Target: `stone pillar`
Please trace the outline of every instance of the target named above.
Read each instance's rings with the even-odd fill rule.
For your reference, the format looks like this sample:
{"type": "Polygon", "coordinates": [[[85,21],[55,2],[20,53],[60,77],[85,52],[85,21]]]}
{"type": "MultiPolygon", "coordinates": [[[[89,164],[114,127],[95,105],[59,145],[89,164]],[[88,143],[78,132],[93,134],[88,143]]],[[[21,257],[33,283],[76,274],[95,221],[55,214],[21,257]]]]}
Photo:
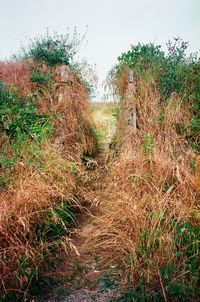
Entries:
{"type": "Polygon", "coordinates": [[[136,84],[134,72],[135,71],[131,70],[129,72],[128,81],[128,85],[126,94],[125,99],[125,112],[125,124],[128,132],[136,133],[137,125],[137,121],[136,106],[134,103],[134,95],[136,91],[136,84]]]}

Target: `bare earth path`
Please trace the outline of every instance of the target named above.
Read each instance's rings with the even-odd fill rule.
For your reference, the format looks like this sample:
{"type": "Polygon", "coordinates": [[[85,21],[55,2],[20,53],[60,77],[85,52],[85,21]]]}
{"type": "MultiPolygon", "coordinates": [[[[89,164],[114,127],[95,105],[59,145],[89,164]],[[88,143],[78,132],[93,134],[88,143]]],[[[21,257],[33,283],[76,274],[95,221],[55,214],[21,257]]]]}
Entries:
{"type": "Polygon", "coordinates": [[[106,133],[102,139],[99,152],[95,158],[95,159],[87,164],[92,167],[91,171],[87,171],[90,175],[88,183],[84,184],[89,188],[89,194],[90,204],[85,206],[85,211],[79,214],[77,218],[78,222],[78,226],[74,231],[71,240],[73,248],[71,252],[67,256],[65,261],[61,260],[61,264],[59,264],[59,273],[62,281],[55,286],[53,286],[49,293],[43,297],[30,299],[30,301],[37,302],[42,302],[46,301],[51,302],[90,302],[94,301],[99,302],[108,302],[112,300],[113,296],[116,296],[118,281],[111,278],[106,270],[101,268],[94,256],[85,251],[85,244],[88,238],[92,233],[94,225],[93,223],[94,219],[99,213],[98,207],[101,202],[100,197],[102,191],[106,185],[104,182],[105,176],[109,165],[108,160],[110,150],[109,147],[115,131],[115,118],[113,118],[112,114],[104,114],[103,107],[98,106],[94,110],[93,114],[98,127],[102,128],[106,133]]]}

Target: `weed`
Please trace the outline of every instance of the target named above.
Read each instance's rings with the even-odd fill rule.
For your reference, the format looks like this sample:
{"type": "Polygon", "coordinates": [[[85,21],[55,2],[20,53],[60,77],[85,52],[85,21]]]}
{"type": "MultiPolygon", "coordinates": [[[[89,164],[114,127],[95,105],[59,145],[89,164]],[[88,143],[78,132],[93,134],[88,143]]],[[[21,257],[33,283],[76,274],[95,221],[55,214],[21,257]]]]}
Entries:
{"type": "Polygon", "coordinates": [[[82,273],[85,273],[87,271],[87,267],[85,266],[81,263],[77,261],[76,260],[73,264],[74,275],[78,275],[82,273]]]}
{"type": "MultiPolygon", "coordinates": [[[[199,98],[200,92],[200,82],[199,71],[200,65],[199,56],[196,54],[192,54],[188,57],[186,57],[186,51],[188,47],[188,42],[184,42],[181,38],[174,38],[174,40],[167,43],[167,52],[165,53],[161,50],[161,46],[152,44],[142,44],[132,45],[130,50],[122,54],[118,58],[118,64],[114,66],[109,75],[109,85],[113,90],[114,93],[120,96],[124,96],[126,92],[128,82],[127,78],[129,69],[134,70],[137,80],[135,81],[137,86],[138,77],[153,77],[160,92],[161,103],[166,103],[169,98],[174,94],[176,94],[183,99],[185,105],[190,111],[190,120],[185,124],[180,124],[177,128],[180,134],[180,135],[187,136],[193,147],[196,152],[200,152],[199,134],[200,128],[200,102],[199,98]]],[[[158,117],[158,123],[163,123],[163,114],[158,117]]]]}
{"type": "Polygon", "coordinates": [[[110,272],[106,272],[102,274],[97,281],[100,286],[100,283],[103,288],[107,288],[108,289],[113,287],[114,283],[113,277],[111,273],[110,272]]]}
{"type": "Polygon", "coordinates": [[[1,141],[0,164],[0,189],[1,209],[0,236],[0,261],[2,301],[17,301],[23,294],[27,295],[32,286],[36,288],[39,281],[39,273],[55,264],[54,252],[62,248],[67,251],[69,245],[68,236],[76,223],[74,208],[81,207],[77,198],[80,189],[76,182],[85,176],[80,156],[85,152],[94,152],[94,140],[90,131],[91,118],[88,112],[88,102],[85,87],[72,70],[71,77],[72,81],[71,85],[53,85],[53,90],[51,85],[56,77],[57,68],[53,64],[70,64],[74,53],[74,45],[69,46],[67,54],[67,42],[62,39],[57,42],[48,37],[41,39],[36,39],[26,51],[23,59],[16,62],[0,62],[0,69],[1,79],[5,82],[0,82],[0,123],[1,141]],[[24,61],[25,57],[33,59],[24,61]]]}
{"type": "Polygon", "coordinates": [[[30,76],[30,80],[34,83],[42,85],[45,85],[50,88],[52,86],[53,82],[51,76],[51,75],[44,73],[33,71],[30,76]]]}
{"type": "Polygon", "coordinates": [[[54,242],[64,236],[68,235],[69,232],[69,228],[75,226],[76,222],[75,217],[71,210],[70,210],[68,205],[67,202],[60,202],[62,203],[56,205],[55,207],[51,208],[48,210],[44,211],[43,216],[44,214],[44,223],[36,225],[36,227],[34,235],[34,241],[37,241],[54,242]]]}
{"type": "Polygon", "coordinates": [[[29,138],[41,140],[43,135],[50,134],[51,130],[51,126],[48,117],[39,113],[36,107],[34,99],[29,97],[24,99],[19,97],[15,89],[8,87],[4,85],[0,89],[0,98],[1,102],[0,107],[0,131],[6,133],[10,138],[23,137],[29,136],[29,138]]]}
{"type": "Polygon", "coordinates": [[[164,114],[159,114],[159,116],[157,118],[158,123],[162,124],[164,122],[165,118],[164,114]]]}
{"type": "Polygon", "coordinates": [[[195,160],[191,160],[190,165],[191,169],[194,170],[195,170],[196,166],[196,161],[195,160]]]}
{"type": "Polygon", "coordinates": [[[38,277],[33,279],[29,290],[31,295],[41,299],[43,302],[43,299],[47,299],[48,293],[52,288],[57,286],[60,285],[61,281],[60,278],[52,277],[42,278],[42,276],[38,275],[38,277]]]}
{"type": "Polygon", "coordinates": [[[131,99],[131,105],[137,106],[140,127],[135,134],[125,135],[122,116],[124,112],[124,99],[121,100],[121,111],[117,128],[117,137],[119,133],[123,139],[121,143],[121,152],[120,157],[114,159],[106,180],[107,186],[102,194],[101,218],[95,220],[96,226],[88,247],[99,256],[103,257],[105,265],[118,265],[121,271],[122,280],[130,290],[117,301],[172,301],[193,301],[199,295],[198,284],[199,264],[197,260],[199,255],[199,231],[197,227],[197,215],[190,211],[195,209],[196,195],[194,184],[194,172],[197,174],[198,166],[192,172],[190,166],[191,162],[194,158],[194,153],[185,142],[184,137],[177,133],[176,125],[183,122],[187,111],[177,96],[173,96],[165,105],[160,103],[160,93],[155,84],[155,80],[149,74],[147,78],[143,76],[137,78],[137,90],[131,99]],[[161,117],[159,123],[157,117],[161,117]]]}
{"type": "Polygon", "coordinates": [[[0,175],[0,189],[2,190],[6,190],[8,186],[7,183],[7,182],[4,176],[0,175]]]}
{"type": "MultiPolygon", "coordinates": [[[[154,141],[153,137],[151,133],[146,133],[148,134],[145,134],[142,140],[142,142],[141,147],[144,158],[144,164],[148,166],[150,170],[153,162],[154,150],[155,148],[154,141]]],[[[150,173],[152,174],[151,171],[150,173]]]]}

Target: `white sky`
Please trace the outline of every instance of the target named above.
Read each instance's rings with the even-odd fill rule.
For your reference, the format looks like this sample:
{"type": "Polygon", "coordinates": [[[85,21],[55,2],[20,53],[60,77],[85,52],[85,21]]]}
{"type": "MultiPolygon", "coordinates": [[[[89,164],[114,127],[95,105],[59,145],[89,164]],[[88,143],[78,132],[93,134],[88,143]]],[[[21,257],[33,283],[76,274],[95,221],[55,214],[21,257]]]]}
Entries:
{"type": "Polygon", "coordinates": [[[51,31],[55,30],[61,33],[66,33],[68,26],[73,32],[73,26],[77,27],[78,32],[84,34],[88,24],[88,30],[86,38],[88,41],[80,52],[80,57],[84,57],[92,64],[96,63],[98,75],[101,81],[105,78],[108,71],[117,61],[117,57],[124,51],[128,50],[131,44],[154,42],[163,46],[168,40],[179,36],[190,43],[189,51],[194,52],[200,49],[200,0],[0,0],[0,59],[9,58],[12,54],[17,52],[20,46],[30,38],[32,38],[41,33],[45,33],[47,28],[51,31]]]}

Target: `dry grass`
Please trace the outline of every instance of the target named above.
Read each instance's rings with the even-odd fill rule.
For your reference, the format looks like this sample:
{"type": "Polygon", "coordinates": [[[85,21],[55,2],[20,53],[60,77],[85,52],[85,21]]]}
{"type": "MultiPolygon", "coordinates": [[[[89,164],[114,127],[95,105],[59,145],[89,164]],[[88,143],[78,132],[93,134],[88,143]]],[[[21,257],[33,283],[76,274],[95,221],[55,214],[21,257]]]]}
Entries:
{"type": "MultiPolygon", "coordinates": [[[[31,265],[38,263],[38,258],[42,262],[41,256],[49,244],[36,239],[35,231],[38,225],[48,223],[48,217],[44,216],[45,211],[53,209],[54,206],[60,202],[65,201],[73,203],[78,201],[74,200],[74,193],[76,186],[76,178],[67,165],[65,160],[57,147],[46,143],[40,153],[40,159],[42,166],[42,171],[37,171],[29,162],[30,154],[23,149],[23,158],[14,165],[14,173],[12,181],[7,191],[0,194],[1,202],[0,240],[1,244],[0,254],[1,280],[4,289],[9,281],[9,286],[22,286],[29,276],[23,271],[23,267],[20,267],[20,260],[23,255],[31,265]],[[16,274],[19,277],[16,279],[16,274]]],[[[56,224],[56,215],[53,219],[56,224]]],[[[30,270],[29,266],[26,270],[30,270]]]]}
{"type": "Polygon", "coordinates": [[[195,160],[195,155],[181,136],[177,134],[176,127],[177,123],[185,123],[189,114],[185,109],[181,101],[176,95],[172,95],[167,105],[159,106],[160,97],[159,92],[154,83],[153,79],[139,79],[136,93],[129,102],[130,107],[133,103],[137,108],[139,119],[139,128],[136,134],[123,135],[124,131],[123,119],[119,118],[118,132],[122,138],[121,145],[121,153],[114,161],[106,179],[107,187],[101,197],[103,201],[101,210],[102,214],[96,221],[96,231],[88,242],[86,248],[102,257],[102,262],[107,265],[114,264],[119,265],[125,283],[137,286],[142,279],[147,284],[152,283],[160,288],[160,276],[159,269],[163,267],[170,262],[176,268],[175,277],[178,281],[189,277],[184,269],[184,262],[187,258],[178,260],[176,256],[177,248],[175,237],[176,226],[189,220],[195,225],[192,215],[195,203],[197,185],[197,176],[190,166],[192,160],[195,160]]]}
{"type": "Polygon", "coordinates": [[[14,62],[0,62],[0,81],[4,81],[8,85],[17,87],[20,95],[22,96],[23,95],[31,93],[31,90],[33,86],[30,80],[30,71],[31,63],[29,62],[18,62],[12,61],[14,62]]]}
{"type": "MultiPolygon", "coordinates": [[[[54,83],[51,88],[31,83],[30,76],[31,68],[39,69],[44,67],[33,66],[26,62],[14,63],[0,63],[0,79],[12,86],[16,86],[20,96],[36,94],[36,106],[40,112],[49,115],[53,125],[53,135],[49,138],[45,138],[40,142],[27,140],[16,150],[14,145],[2,134],[1,139],[1,146],[4,152],[0,155],[0,159],[7,158],[15,158],[11,166],[0,166],[1,179],[6,183],[5,187],[0,189],[0,294],[6,294],[10,291],[17,291],[21,288],[27,288],[31,282],[33,277],[37,275],[37,269],[44,265],[46,258],[52,249],[57,247],[60,241],[67,250],[70,246],[67,239],[68,229],[60,217],[56,214],[55,207],[63,204],[81,207],[81,201],[77,200],[78,190],[77,185],[85,175],[80,156],[85,152],[90,153],[95,152],[94,141],[91,130],[92,121],[88,109],[88,102],[85,90],[72,74],[70,84],[54,83]],[[66,234],[49,241],[42,237],[51,231],[51,224],[55,225],[59,222],[66,230],[66,234]]],[[[55,71],[52,67],[51,73],[54,77],[55,71]]]]}

